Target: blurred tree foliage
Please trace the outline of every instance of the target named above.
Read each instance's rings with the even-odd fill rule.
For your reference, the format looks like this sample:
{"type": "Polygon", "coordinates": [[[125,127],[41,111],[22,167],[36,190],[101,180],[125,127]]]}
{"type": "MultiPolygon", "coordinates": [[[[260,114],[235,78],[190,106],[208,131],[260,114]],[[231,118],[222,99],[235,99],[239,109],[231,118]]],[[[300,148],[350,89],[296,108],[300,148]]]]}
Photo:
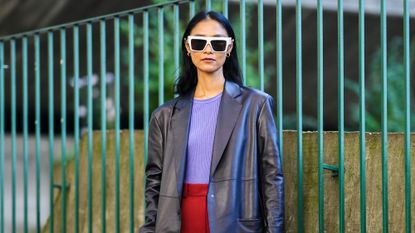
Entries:
{"type": "MultiPolygon", "coordinates": [[[[388,131],[393,132],[400,132],[404,131],[405,121],[405,80],[403,40],[401,37],[394,37],[388,45],[387,58],[387,117],[388,131]]],[[[368,67],[367,80],[367,85],[365,94],[366,112],[366,127],[367,131],[381,131],[381,109],[382,103],[381,60],[382,56],[380,47],[372,56],[368,67]]],[[[359,124],[359,105],[356,103],[351,106],[353,129],[357,129],[359,124]]],[[[347,78],[344,86],[359,96],[359,84],[347,78]]],[[[412,94],[410,97],[411,104],[410,109],[411,129],[415,131],[415,122],[414,99],[412,94]]],[[[415,58],[415,38],[411,43],[410,57],[415,58]]],[[[411,59],[412,63],[409,67],[413,67],[413,59],[411,59]]]]}

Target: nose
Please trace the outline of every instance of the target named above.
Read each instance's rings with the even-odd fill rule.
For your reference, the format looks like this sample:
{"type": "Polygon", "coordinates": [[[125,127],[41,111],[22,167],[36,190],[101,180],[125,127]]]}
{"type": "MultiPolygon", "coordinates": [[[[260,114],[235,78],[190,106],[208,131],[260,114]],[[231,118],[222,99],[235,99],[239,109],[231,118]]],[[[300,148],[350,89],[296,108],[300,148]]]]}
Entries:
{"type": "Polygon", "coordinates": [[[213,50],[210,43],[209,42],[204,50],[205,53],[213,53],[213,50]]]}

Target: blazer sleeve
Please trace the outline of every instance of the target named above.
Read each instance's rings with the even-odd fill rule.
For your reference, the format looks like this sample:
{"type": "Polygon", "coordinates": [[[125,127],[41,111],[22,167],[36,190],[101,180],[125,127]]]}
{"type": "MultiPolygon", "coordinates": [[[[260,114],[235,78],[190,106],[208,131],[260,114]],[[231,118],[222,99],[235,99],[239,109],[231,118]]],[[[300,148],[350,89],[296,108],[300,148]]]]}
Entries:
{"type": "Polygon", "coordinates": [[[276,128],[273,116],[273,101],[272,97],[268,95],[260,110],[258,121],[258,135],[259,157],[259,163],[261,190],[260,194],[264,220],[267,233],[277,233],[284,232],[284,181],[278,144],[276,128]]]}
{"type": "Polygon", "coordinates": [[[157,216],[159,195],[160,191],[160,187],[162,174],[162,165],[163,143],[163,137],[161,128],[159,123],[153,112],[150,120],[148,140],[148,158],[145,170],[146,179],[145,194],[145,202],[146,206],[145,219],[145,223],[141,227],[139,233],[154,233],[157,216]]]}

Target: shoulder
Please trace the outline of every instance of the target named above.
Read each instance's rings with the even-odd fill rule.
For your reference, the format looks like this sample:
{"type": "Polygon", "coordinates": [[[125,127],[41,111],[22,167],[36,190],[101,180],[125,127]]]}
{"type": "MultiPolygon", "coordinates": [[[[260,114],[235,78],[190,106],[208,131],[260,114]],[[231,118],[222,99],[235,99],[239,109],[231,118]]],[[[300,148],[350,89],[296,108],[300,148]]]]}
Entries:
{"type": "Polygon", "coordinates": [[[264,103],[269,102],[272,104],[273,100],[272,96],[265,92],[254,88],[243,86],[241,88],[241,95],[246,98],[250,100],[250,102],[254,102],[259,105],[263,105],[264,103]]]}
{"type": "Polygon", "coordinates": [[[152,112],[150,121],[155,120],[160,123],[165,122],[165,120],[169,118],[171,115],[176,102],[177,102],[178,97],[168,101],[158,107],[152,112]]]}

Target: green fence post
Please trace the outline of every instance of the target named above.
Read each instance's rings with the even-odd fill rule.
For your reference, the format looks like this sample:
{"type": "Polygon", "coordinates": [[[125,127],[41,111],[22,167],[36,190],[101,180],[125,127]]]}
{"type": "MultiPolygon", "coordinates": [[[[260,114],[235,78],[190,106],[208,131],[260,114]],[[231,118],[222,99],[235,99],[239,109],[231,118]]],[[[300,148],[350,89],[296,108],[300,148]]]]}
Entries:
{"type": "Polygon", "coordinates": [[[22,57],[23,91],[23,146],[24,168],[23,178],[24,180],[24,232],[27,233],[28,231],[28,79],[28,39],[25,35],[22,39],[22,57]]]}
{"type": "Polygon", "coordinates": [[[92,83],[93,74],[92,72],[93,66],[92,62],[93,58],[92,53],[93,48],[92,47],[92,31],[93,33],[92,23],[88,23],[86,26],[87,38],[87,73],[88,79],[87,108],[88,108],[87,112],[88,120],[87,118],[88,130],[88,233],[93,233],[92,223],[93,219],[92,198],[92,193],[93,189],[92,182],[92,150],[93,136],[92,132],[93,128],[93,103],[92,98],[93,94],[92,83]]]}
{"type": "Polygon", "coordinates": [[[115,212],[116,210],[115,219],[115,232],[119,233],[120,229],[120,21],[119,17],[114,17],[114,53],[115,87],[115,113],[116,111],[115,120],[115,150],[116,162],[115,169],[116,167],[115,197],[115,212]]]}
{"type": "Polygon", "coordinates": [[[4,93],[5,88],[4,87],[4,45],[3,41],[0,41],[0,233],[4,233],[4,197],[4,181],[5,183],[4,174],[5,176],[4,169],[4,160],[5,162],[4,155],[4,144],[5,138],[4,140],[5,123],[4,125],[5,117],[5,112],[4,107],[5,103],[4,98],[5,98],[4,93]]]}
{"type": "Polygon", "coordinates": [[[134,188],[134,92],[134,33],[134,15],[129,13],[128,18],[129,32],[128,36],[129,62],[128,68],[129,70],[129,130],[129,167],[130,183],[129,188],[130,186],[130,233],[134,233],[134,199],[135,195],[134,188]]]}
{"type": "Polygon", "coordinates": [[[36,224],[37,232],[41,232],[41,225],[40,216],[41,212],[40,211],[41,207],[40,202],[40,186],[41,182],[40,177],[41,165],[40,156],[40,149],[41,145],[40,138],[40,129],[41,125],[40,110],[40,70],[40,37],[37,33],[34,38],[35,42],[35,61],[34,65],[35,75],[35,117],[36,139],[36,179],[36,224]]]}
{"type": "Polygon", "coordinates": [[[54,210],[53,206],[54,196],[54,92],[53,94],[54,86],[54,58],[53,60],[54,52],[54,48],[53,44],[54,40],[53,32],[49,30],[48,35],[48,100],[49,110],[48,117],[49,123],[48,121],[49,137],[49,158],[50,172],[49,176],[50,180],[49,189],[49,199],[50,225],[50,232],[53,233],[54,231],[54,210]]]}
{"type": "Polygon", "coordinates": [[[366,120],[365,113],[366,109],[365,104],[365,10],[364,12],[365,0],[359,0],[359,99],[360,131],[360,190],[360,223],[361,232],[364,233],[366,232],[366,136],[366,129],[365,124],[366,120]]]}
{"type": "Polygon", "coordinates": [[[73,87],[74,89],[74,142],[75,164],[75,206],[74,210],[75,218],[75,223],[74,225],[75,233],[79,233],[79,102],[79,78],[80,74],[79,67],[79,26],[75,25],[73,28],[73,57],[74,79],[73,77],[74,83],[73,87]]]}
{"type": "Polygon", "coordinates": [[[297,195],[298,199],[298,206],[297,215],[298,227],[297,232],[302,233],[304,232],[304,226],[303,193],[303,158],[302,151],[303,153],[302,144],[302,81],[302,32],[301,34],[302,26],[302,19],[301,0],[296,0],[296,50],[296,98],[297,120],[297,167],[298,187],[298,191],[297,195]]]}
{"type": "Polygon", "coordinates": [[[387,124],[387,30],[386,1],[382,0],[381,3],[381,70],[382,90],[381,88],[382,96],[382,107],[381,122],[382,134],[381,138],[382,148],[382,205],[383,227],[383,232],[386,233],[388,232],[388,161],[387,150],[388,146],[387,142],[388,138],[387,133],[388,133],[387,124]]]}
{"type": "Polygon", "coordinates": [[[317,51],[318,61],[317,65],[318,71],[317,70],[318,86],[318,125],[318,203],[319,209],[318,207],[319,233],[324,233],[324,170],[323,166],[324,162],[324,122],[324,105],[323,107],[324,99],[324,56],[323,39],[324,38],[323,31],[323,11],[322,0],[318,0],[317,4],[317,51]]]}
{"type": "Polygon", "coordinates": [[[410,136],[411,132],[411,128],[410,121],[411,123],[410,102],[410,89],[411,85],[410,80],[410,32],[410,25],[409,0],[404,0],[404,50],[405,90],[405,131],[404,135],[405,139],[405,165],[404,163],[405,169],[405,233],[411,233],[411,164],[410,157],[411,141],[410,136]]]}
{"type": "Polygon", "coordinates": [[[338,141],[338,145],[339,177],[339,232],[343,233],[345,229],[344,222],[344,41],[343,4],[343,0],[338,0],[338,122],[339,132],[338,141]]]}
{"type": "Polygon", "coordinates": [[[12,182],[12,232],[15,233],[16,231],[16,42],[14,38],[10,42],[10,49],[11,77],[11,122],[12,144],[12,182]]]}
{"type": "Polygon", "coordinates": [[[159,105],[163,104],[164,102],[164,10],[161,6],[158,10],[158,55],[159,61],[158,65],[159,79],[159,105]]]}
{"type": "Polygon", "coordinates": [[[276,62],[277,90],[277,125],[278,131],[279,149],[281,157],[281,165],[283,158],[283,77],[282,79],[283,72],[282,53],[283,55],[282,44],[282,13],[281,0],[277,0],[276,5],[276,44],[276,62]]]}
{"type": "Polygon", "coordinates": [[[61,201],[62,207],[62,228],[61,232],[64,233],[66,232],[66,198],[67,194],[66,175],[66,101],[66,43],[66,29],[62,28],[60,31],[61,57],[61,91],[60,89],[61,95],[61,120],[60,118],[61,126],[61,141],[62,139],[61,150],[62,178],[62,197],[61,201]]]}

